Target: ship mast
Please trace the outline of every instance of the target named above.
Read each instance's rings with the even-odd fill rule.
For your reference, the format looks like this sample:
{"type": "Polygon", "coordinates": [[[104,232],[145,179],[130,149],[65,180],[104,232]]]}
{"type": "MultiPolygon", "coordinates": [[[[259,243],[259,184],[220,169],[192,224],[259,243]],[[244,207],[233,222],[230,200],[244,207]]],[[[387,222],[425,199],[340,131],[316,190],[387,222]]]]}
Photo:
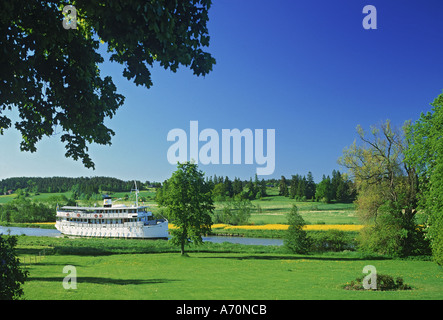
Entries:
{"type": "Polygon", "coordinates": [[[136,207],[138,207],[138,191],[136,181],[134,180],[135,187],[134,192],[135,190],[136,202],[136,207]]]}

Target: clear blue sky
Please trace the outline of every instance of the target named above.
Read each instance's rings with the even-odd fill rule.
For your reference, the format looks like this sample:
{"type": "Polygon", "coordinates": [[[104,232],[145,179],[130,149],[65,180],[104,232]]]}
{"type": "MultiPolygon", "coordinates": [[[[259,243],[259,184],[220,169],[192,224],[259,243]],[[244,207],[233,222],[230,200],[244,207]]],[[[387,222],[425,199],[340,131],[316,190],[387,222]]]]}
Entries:
{"type": "MultiPolygon", "coordinates": [[[[116,132],[111,146],[90,145],[90,153],[97,170],[85,169],[82,164],[64,156],[65,150],[57,135],[41,140],[36,153],[19,152],[20,135],[15,129],[9,129],[0,139],[0,179],[16,176],[111,176],[127,180],[132,179],[162,181],[168,178],[176,168],[167,161],[167,150],[173,144],[165,139],[172,128],[183,128],[189,134],[189,121],[198,120],[200,129],[213,128],[221,135],[221,129],[276,129],[275,173],[265,178],[312,173],[318,182],[323,174],[331,174],[333,169],[345,170],[336,163],[344,147],[348,146],[357,138],[355,128],[360,123],[365,129],[388,118],[399,126],[407,119],[417,120],[421,113],[431,110],[429,104],[443,90],[443,1],[439,0],[323,0],[302,1],[286,0],[215,0],[210,12],[209,30],[211,37],[209,51],[218,60],[212,73],[205,77],[196,77],[183,66],[176,74],[157,67],[153,71],[154,86],[150,89],[139,87],[122,77],[122,65],[106,62],[101,67],[102,75],[112,75],[120,93],[126,96],[125,104],[113,119],[105,123],[116,132]],[[362,28],[363,7],[370,4],[377,8],[377,30],[366,30],[362,28]]],[[[199,165],[205,173],[248,179],[254,176],[257,165],[199,165]]]]}

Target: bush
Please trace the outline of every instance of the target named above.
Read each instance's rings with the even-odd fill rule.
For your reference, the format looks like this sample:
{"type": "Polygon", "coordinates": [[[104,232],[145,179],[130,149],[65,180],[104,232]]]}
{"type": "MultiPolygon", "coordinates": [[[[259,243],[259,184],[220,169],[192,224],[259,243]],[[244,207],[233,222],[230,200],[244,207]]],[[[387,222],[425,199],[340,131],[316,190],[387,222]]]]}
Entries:
{"type": "MultiPolygon", "coordinates": [[[[377,274],[377,289],[371,289],[379,291],[398,290],[411,290],[412,288],[408,285],[406,285],[401,277],[397,277],[396,279],[389,275],[377,274]]],[[[345,285],[343,289],[350,290],[365,290],[363,286],[363,281],[364,277],[360,277],[350,283],[345,285]]]]}
{"type": "Polygon", "coordinates": [[[21,270],[19,258],[17,256],[15,248],[17,244],[17,237],[10,237],[8,236],[4,237],[0,233],[0,300],[11,300],[18,299],[23,293],[21,286],[27,279],[29,272],[21,270]]]}
{"type": "Polygon", "coordinates": [[[253,206],[250,200],[236,198],[232,200],[223,203],[223,208],[219,211],[213,213],[212,218],[212,223],[223,223],[227,224],[236,225],[247,224],[250,217],[253,206]]]}
{"type": "Polygon", "coordinates": [[[329,251],[337,252],[345,250],[354,250],[356,246],[356,242],[354,239],[355,232],[347,232],[339,230],[331,229],[333,230],[321,231],[309,231],[308,235],[310,242],[310,251],[320,252],[329,251]]]}
{"type": "Polygon", "coordinates": [[[7,222],[23,223],[42,222],[50,222],[55,220],[55,210],[42,203],[35,203],[28,199],[24,198],[18,198],[2,206],[0,214],[0,219],[7,222]]]}
{"type": "Polygon", "coordinates": [[[380,213],[377,218],[377,222],[373,224],[365,226],[360,232],[358,239],[360,249],[365,252],[381,254],[396,257],[402,257],[418,255],[424,255],[429,254],[429,243],[425,238],[422,228],[412,222],[406,223],[402,217],[391,213],[380,213]]]}

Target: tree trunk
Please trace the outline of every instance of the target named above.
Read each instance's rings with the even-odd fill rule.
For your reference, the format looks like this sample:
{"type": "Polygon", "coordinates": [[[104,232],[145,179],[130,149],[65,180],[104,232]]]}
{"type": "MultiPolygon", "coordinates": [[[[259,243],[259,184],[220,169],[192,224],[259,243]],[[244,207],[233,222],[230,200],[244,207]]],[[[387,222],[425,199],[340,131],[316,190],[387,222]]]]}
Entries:
{"type": "Polygon", "coordinates": [[[185,225],[184,227],[183,225],[183,229],[181,237],[181,255],[185,255],[184,246],[185,246],[185,242],[187,237],[187,233],[185,225]]]}
{"type": "Polygon", "coordinates": [[[184,249],[184,238],[182,238],[181,243],[181,255],[184,255],[185,254],[184,249]]]}

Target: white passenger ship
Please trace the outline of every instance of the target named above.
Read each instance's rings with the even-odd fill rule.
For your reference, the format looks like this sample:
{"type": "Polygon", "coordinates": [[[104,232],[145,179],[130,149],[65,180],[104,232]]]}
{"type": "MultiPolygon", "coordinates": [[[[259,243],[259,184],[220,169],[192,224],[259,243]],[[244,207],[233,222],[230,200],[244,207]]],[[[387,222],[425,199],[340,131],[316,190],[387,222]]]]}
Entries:
{"type": "Polygon", "coordinates": [[[168,238],[168,221],[165,219],[155,219],[147,206],[139,206],[137,201],[135,205],[131,206],[121,205],[123,204],[113,205],[111,198],[105,197],[103,207],[90,207],[64,206],[57,209],[55,227],[63,234],[76,236],[95,237],[132,238],[168,238]]]}

